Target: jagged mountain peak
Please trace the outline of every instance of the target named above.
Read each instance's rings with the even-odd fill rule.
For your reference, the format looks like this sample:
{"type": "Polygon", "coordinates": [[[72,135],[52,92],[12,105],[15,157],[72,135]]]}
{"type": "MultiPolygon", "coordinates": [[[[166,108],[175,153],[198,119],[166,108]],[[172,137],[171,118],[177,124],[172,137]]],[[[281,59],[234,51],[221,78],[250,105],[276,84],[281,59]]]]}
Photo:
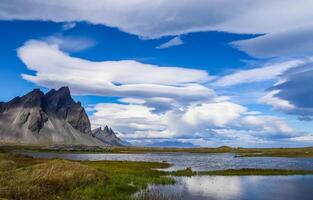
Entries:
{"type": "Polygon", "coordinates": [[[59,88],[58,92],[62,92],[67,94],[71,94],[70,91],[69,87],[65,86],[64,86],[60,88],[59,88]]]}
{"type": "Polygon", "coordinates": [[[38,89],[35,89],[21,97],[18,97],[20,96],[14,98],[8,102],[7,103],[3,102],[2,105],[2,107],[3,111],[9,109],[11,109],[22,106],[22,107],[27,108],[37,107],[42,105],[43,100],[44,96],[44,93],[38,89]]]}
{"type": "Polygon", "coordinates": [[[57,91],[53,89],[48,92],[45,96],[45,100],[47,103],[49,108],[54,109],[56,110],[61,108],[63,106],[67,106],[73,103],[74,101],[71,96],[71,94],[68,87],[63,87],[58,90],[57,91]]]}
{"type": "Polygon", "coordinates": [[[116,134],[113,130],[114,129],[110,128],[106,125],[102,130],[102,127],[98,127],[98,128],[92,130],[92,135],[96,138],[102,141],[103,142],[113,146],[124,146],[124,142],[119,138],[118,138],[116,134]]]}
{"type": "Polygon", "coordinates": [[[58,90],[52,89],[45,94],[39,89],[35,89],[21,97],[17,97],[8,102],[0,103],[0,141],[8,143],[14,142],[35,144],[42,143],[57,144],[55,143],[66,144],[76,144],[95,145],[104,144],[93,137],[92,138],[90,123],[89,119],[85,111],[80,102],[75,102],[72,97],[68,87],[62,87],[58,90]]]}

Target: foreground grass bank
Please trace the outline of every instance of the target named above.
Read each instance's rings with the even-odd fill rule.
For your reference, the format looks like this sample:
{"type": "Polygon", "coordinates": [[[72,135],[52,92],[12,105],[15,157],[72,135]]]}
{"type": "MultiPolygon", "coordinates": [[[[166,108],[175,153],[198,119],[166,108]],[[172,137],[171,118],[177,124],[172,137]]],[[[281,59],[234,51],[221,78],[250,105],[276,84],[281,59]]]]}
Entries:
{"type": "Polygon", "coordinates": [[[309,171],[297,170],[250,169],[232,170],[227,170],[203,172],[194,172],[190,168],[173,172],[160,171],[155,169],[167,168],[171,165],[164,163],[136,162],[116,161],[73,161],[53,159],[35,159],[30,157],[24,156],[13,155],[5,153],[0,153],[0,199],[23,199],[27,200],[34,199],[48,200],[57,199],[73,199],[77,200],[102,199],[109,199],[113,200],[117,199],[131,199],[132,194],[142,189],[146,188],[148,184],[171,184],[175,183],[174,179],[170,176],[218,175],[222,176],[253,175],[302,175],[313,174],[313,170],[309,171]]]}
{"type": "Polygon", "coordinates": [[[23,199],[28,200],[39,199],[43,200],[62,199],[96,199],[129,199],[133,193],[145,187],[149,184],[169,184],[174,183],[174,180],[165,176],[166,172],[155,170],[155,168],[165,168],[170,166],[164,163],[130,162],[110,161],[88,162],[77,162],[62,160],[53,160],[35,159],[23,156],[14,156],[2,153],[0,156],[0,199],[23,199]]]}

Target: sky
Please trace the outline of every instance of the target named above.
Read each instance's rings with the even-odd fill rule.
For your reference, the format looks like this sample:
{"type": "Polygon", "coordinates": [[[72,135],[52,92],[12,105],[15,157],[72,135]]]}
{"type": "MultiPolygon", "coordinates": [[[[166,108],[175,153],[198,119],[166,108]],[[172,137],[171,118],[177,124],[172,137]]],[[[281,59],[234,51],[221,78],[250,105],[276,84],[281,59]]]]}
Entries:
{"type": "Polygon", "coordinates": [[[309,0],[257,0],[253,1],[247,0],[170,0],[128,0],[60,0],[50,1],[28,0],[1,0],[0,7],[0,101],[8,101],[16,96],[22,96],[36,87],[46,91],[68,85],[75,100],[80,101],[87,111],[93,128],[108,125],[118,132],[118,136],[135,145],[177,144],[179,146],[216,146],[227,145],[237,147],[283,147],[312,146],[313,138],[313,19],[313,1],[309,0]]]}

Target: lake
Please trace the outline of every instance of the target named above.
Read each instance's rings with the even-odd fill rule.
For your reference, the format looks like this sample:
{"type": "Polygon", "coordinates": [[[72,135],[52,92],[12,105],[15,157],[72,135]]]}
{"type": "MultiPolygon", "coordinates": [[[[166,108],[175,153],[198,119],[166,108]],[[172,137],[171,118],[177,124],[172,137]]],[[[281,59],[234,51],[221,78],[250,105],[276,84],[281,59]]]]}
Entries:
{"type": "MultiPolygon", "coordinates": [[[[135,196],[146,195],[152,195],[152,200],[154,196],[162,197],[162,199],[184,200],[188,200],[192,199],[197,200],[266,200],[309,200],[313,199],[313,175],[300,176],[295,176],[204,176],[182,177],[174,177],[177,182],[173,185],[150,185],[147,190],[138,192],[135,196]]],[[[250,168],[277,169],[290,169],[313,170],[313,158],[296,158],[274,157],[236,157],[236,154],[224,153],[226,154],[188,153],[155,153],[133,154],[86,154],[54,153],[36,153],[24,152],[23,154],[39,158],[60,158],[74,160],[88,160],[92,161],[107,160],[139,161],[164,162],[171,163],[173,166],[165,170],[176,170],[190,167],[195,171],[250,168]]]]}
{"type": "Polygon", "coordinates": [[[156,153],[134,154],[86,154],[54,153],[35,153],[25,152],[22,154],[40,158],[59,158],[75,160],[88,160],[92,161],[103,160],[113,160],[136,161],[165,162],[172,164],[174,165],[166,170],[175,170],[190,167],[195,171],[219,170],[226,169],[256,168],[269,169],[276,169],[313,170],[313,158],[295,158],[273,157],[234,157],[237,155],[227,153],[223,154],[191,153],[156,153]]]}
{"type": "Polygon", "coordinates": [[[204,176],[182,177],[175,178],[178,182],[173,185],[153,185],[149,186],[147,192],[139,192],[134,196],[139,196],[143,193],[146,196],[159,196],[164,197],[161,199],[190,200],[265,200],[313,200],[313,176],[309,175],[307,176],[204,176]]]}

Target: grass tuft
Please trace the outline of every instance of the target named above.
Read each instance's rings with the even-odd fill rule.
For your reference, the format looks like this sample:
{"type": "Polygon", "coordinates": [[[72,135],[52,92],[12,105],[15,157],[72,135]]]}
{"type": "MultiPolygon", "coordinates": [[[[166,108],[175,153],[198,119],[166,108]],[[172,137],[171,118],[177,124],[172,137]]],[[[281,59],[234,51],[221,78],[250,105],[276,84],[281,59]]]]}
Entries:
{"type": "Polygon", "coordinates": [[[0,197],[10,199],[23,199],[27,200],[34,199],[60,199],[70,190],[75,187],[81,187],[96,182],[100,182],[101,180],[105,180],[105,176],[100,172],[92,168],[79,163],[62,160],[53,160],[38,164],[31,165],[26,167],[18,168],[15,162],[11,160],[3,161],[1,161],[0,182],[0,197]]]}
{"type": "Polygon", "coordinates": [[[188,168],[184,169],[171,172],[169,173],[173,176],[185,176],[190,177],[196,175],[197,175],[197,173],[193,171],[192,170],[189,166],[188,168]]]}

